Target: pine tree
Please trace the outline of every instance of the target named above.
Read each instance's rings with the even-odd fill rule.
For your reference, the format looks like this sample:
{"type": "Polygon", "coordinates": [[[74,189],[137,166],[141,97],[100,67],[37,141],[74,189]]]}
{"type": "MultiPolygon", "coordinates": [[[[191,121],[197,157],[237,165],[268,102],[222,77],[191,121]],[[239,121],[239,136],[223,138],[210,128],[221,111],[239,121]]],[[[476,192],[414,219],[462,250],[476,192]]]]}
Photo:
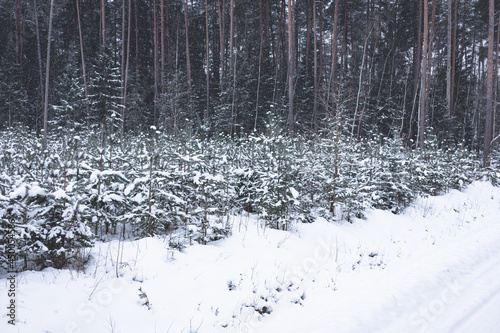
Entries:
{"type": "Polygon", "coordinates": [[[104,51],[98,57],[91,74],[91,81],[89,87],[90,93],[89,97],[90,101],[92,117],[106,135],[110,136],[118,132],[121,127],[121,110],[123,106],[121,104],[122,99],[121,94],[121,81],[120,70],[112,58],[110,47],[105,47],[104,51]]]}

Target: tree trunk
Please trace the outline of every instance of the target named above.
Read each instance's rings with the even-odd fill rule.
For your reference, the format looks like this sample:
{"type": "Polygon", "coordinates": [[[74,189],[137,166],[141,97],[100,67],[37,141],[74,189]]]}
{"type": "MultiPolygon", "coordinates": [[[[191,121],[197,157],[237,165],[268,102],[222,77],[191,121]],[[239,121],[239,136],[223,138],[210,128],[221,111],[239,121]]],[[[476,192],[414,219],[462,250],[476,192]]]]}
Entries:
{"type": "Polygon", "coordinates": [[[230,42],[229,49],[230,47],[229,53],[230,51],[229,58],[230,56],[229,63],[229,68],[231,69],[233,65],[233,50],[234,44],[233,46],[234,40],[233,42],[234,36],[234,0],[231,0],[230,5],[230,42]]]}
{"type": "Polygon", "coordinates": [[[100,35],[101,51],[104,51],[105,35],[105,0],[101,0],[100,20],[100,35]]]}
{"type": "Polygon", "coordinates": [[[190,60],[189,39],[188,18],[188,8],[187,1],[189,0],[185,0],[184,2],[183,0],[184,10],[185,31],[186,39],[186,53],[187,71],[188,83],[188,87],[191,88],[191,64],[190,60]]]}
{"type": "Polygon", "coordinates": [[[129,0],[128,17],[128,21],[127,42],[126,57],[125,64],[126,62],[125,69],[124,87],[123,98],[123,102],[122,123],[122,130],[124,129],[125,119],[126,103],[127,95],[128,79],[130,56],[131,23],[131,0],[129,0]]]}
{"type": "Polygon", "coordinates": [[[332,64],[330,85],[331,87],[331,92],[332,114],[335,112],[336,108],[337,78],[337,50],[338,28],[338,0],[335,0],[334,18],[332,44],[332,64]]]}
{"type": "Polygon", "coordinates": [[[456,61],[456,53],[457,45],[456,47],[457,40],[458,12],[458,0],[455,0],[455,3],[453,17],[453,23],[452,40],[451,67],[452,65],[451,72],[451,87],[450,85],[451,99],[450,101],[451,105],[451,113],[454,113],[455,87],[455,83],[456,61]]]}
{"type": "Polygon", "coordinates": [[[295,62],[294,51],[294,33],[293,29],[294,23],[294,4],[293,0],[288,0],[288,99],[289,103],[288,122],[288,129],[291,134],[294,130],[294,107],[293,103],[294,91],[294,66],[295,62]]]}
{"type": "Polygon", "coordinates": [[[418,129],[418,138],[417,142],[419,147],[422,149],[424,148],[425,132],[426,117],[427,113],[426,107],[427,93],[427,74],[428,52],[428,32],[428,0],[423,0],[423,34],[422,57],[422,62],[420,75],[421,75],[420,101],[419,106],[418,129]]]}
{"type": "Polygon", "coordinates": [[[312,121],[313,127],[314,132],[316,132],[318,128],[317,120],[318,104],[318,86],[317,88],[318,81],[317,74],[318,70],[317,51],[317,41],[316,6],[316,0],[313,0],[313,6],[312,10],[313,12],[313,39],[314,51],[313,49],[314,55],[314,73],[313,77],[314,83],[314,96],[312,121]]]}
{"type": "Polygon", "coordinates": [[[139,71],[138,67],[139,65],[138,56],[139,58],[139,38],[138,19],[138,13],[137,4],[138,0],[135,0],[134,3],[134,13],[135,37],[135,61],[136,67],[135,72],[138,73],[139,71]]]}
{"type": "MultiPolygon", "coordinates": [[[[318,62],[318,71],[317,75],[318,83],[318,91],[319,89],[319,85],[322,79],[323,75],[324,59],[323,54],[324,56],[323,47],[323,4],[320,0],[317,4],[318,4],[318,13],[316,14],[319,14],[318,19],[319,32],[318,49],[318,53],[319,57],[318,62]]],[[[298,50],[297,45],[296,46],[296,50],[298,50]]],[[[298,37],[297,40],[298,42],[298,37]]]]}
{"type": "Polygon", "coordinates": [[[209,33],[208,12],[208,0],[205,0],[205,17],[206,39],[206,101],[205,120],[208,121],[209,115],[210,93],[210,70],[209,37],[209,33]]]}
{"type": "Polygon", "coordinates": [[[85,64],[83,41],[81,23],[81,19],[79,5],[79,1],[81,0],[76,0],[77,16],[78,26],[79,32],[80,50],[81,56],[82,72],[84,87],[85,102],[86,110],[86,118],[87,128],[90,129],[90,115],[88,95],[88,89],[86,73],[85,64]]]}
{"type": "Polygon", "coordinates": [[[221,73],[220,69],[221,65],[220,50],[221,43],[220,36],[220,11],[218,1],[212,1],[211,12],[211,18],[212,44],[211,46],[212,50],[212,64],[213,70],[210,74],[213,76],[213,80],[218,86],[221,81],[221,73]],[[219,22],[219,28],[218,30],[216,22],[219,22]]]}
{"type": "Polygon", "coordinates": [[[308,75],[310,68],[310,62],[309,58],[310,54],[311,24],[312,26],[311,19],[311,12],[312,11],[310,10],[314,11],[315,5],[315,0],[313,0],[312,5],[311,3],[311,10],[307,7],[306,24],[306,43],[305,64],[305,70],[308,75]]]}
{"type": "Polygon", "coordinates": [[[453,87],[451,86],[452,82],[451,78],[452,68],[452,20],[453,22],[452,15],[452,0],[448,0],[447,4],[448,12],[447,40],[447,85],[446,92],[447,112],[448,118],[453,114],[452,109],[453,105],[452,98],[452,91],[453,87]]]}
{"type": "Polygon", "coordinates": [[[222,83],[223,77],[224,79],[225,69],[225,60],[224,62],[225,54],[225,0],[224,0],[221,5],[220,0],[218,0],[219,18],[219,27],[220,49],[220,61],[221,65],[220,66],[221,78],[220,83],[222,83]]]}
{"type": "MultiPolygon", "coordinates": [[[[37,54],[39,71],[40,87],[40,92],[42,103],[43,105],[44,103],[44,87],[43,76],[42,61],[41,52],[40,39],[39,32],[38,11],[37,4],[36,0],[34,0],[34,16],[36,33],[37,49],[37,54]]],[[[77,4],[77,9],[78,7],[78,2],[77,4]]]]}
{"type": "Polygon", "coordinates": [[[235,124],[236,124],[235,120],[237,112],[238,111],[236,107],[236,86],[237,80],[236,82],[237,68],[237,57],[235,57],[234,62],[233,69],[232,67],[233,73],[233,81],[232,102],[231,106],[230,127],[230,137],[233,138],[233,135],[235,131],[235,124]]]}
{"type": "Polygon", "coordinates": [[[16,54],[16,64],[19,65],[21,57],[20,52],[21,45],[20,36],[20,25],[19,20],[20,22],[19,15],[20,17],[19,10],[19,0],[15,0],[15,34],[16,54]]]}
{"type": "Polygon", "coordinates": [[[489,17],[488,40],[487,76],[486,107],[485,127],[484,140],[483,163],[483,167],[489,167],[490,164],[489,157],[491,150],[491,145],[493,133],[493,71],[493,67],[494,63],[493,60],[494,38],[494,16],[495,12],[494,7],[494,0],[489,0],[489,17]]]}
{"type": "Polygon", "coordinates": [[[125,0],[122,0],[122,11],[121,44],[121,88],[122,100],[121,117],[121,122],[120,126],[122,133],[124,128],[125,107],[123,102],[125,98],[125,89],[124,85],[125,79],[125,45],[126,41],[125,37],[126,15],[126,7],[125,0]]]}
{"type": "Polygon", "coordinates": [[[156,127],[158,124],[158,35],[157,13],[156,4],[156,0],[154,0],[153,3],[153,57],[154,65],[153,63],[154,85],[154,105],[153,122],[156,127]]]}
{"type": "MultiPolygon", "coordinates": [[[[414,89],[413,94],[412,110],[410,115],[409,124],[408,142],[412,141],[413,133],[413,121],[415,113],[417,106],[417,100],[419,89],[419,81],[421,69],[422,49],[422,1],[418,0],[419,5],[417,31],[417,39],[415,47],[414,56],[414,72],[413,85],[414,89]]],[[[418,144],[418,137],[417,142],[418,144]]]]}
{"type": "MultiPolygon", "coordinates": [[[[126,17],[126,5],[125,0],[122,0],[122,6],[121,21],[122,19],[121,26],[121,33],[120,37],[121,41],[121,81],[121,92],[123,98],[123,91],[124,89],[123,84],[124,80],[125,62],[125,45],[126,41],[125,37],[126,17]]],[[[114,3],[116,2],[115,0],[114,3]]]]}
{"type": "MultiPolygon", "coordinates": [[[[353,138],[355,129],[356,119],[358,114],[361,95],[363,84],[363,76],[366,58],[368,51],[367,53],[368,42],[371,35],[371,31],[369,31],[367,36],[366,37],[363,49],[362,62],[361,62],[359,78],[358,82],[358,86],[356,98],[356,102],[354,114],[352,124],[351,131],[351,135],[353,138]]],[[[358,125],[360,129],[361,126],[361,116],[358,125]]],[[[360,132],[360,130],[359,129],[358,132],[358,136],[360,132]]]]}
{"type": "Polygon", "coordinates": [[[344,0],[344,22],[343,33],[342,44],[341,59],[339,77],[339,87],[341,87],[343,78],[344,72],[347,66],[347,60],[346,62],[347,52],[347,16],[348,18],[347,9],[347,0],[344,0]]]}
{"type": "MultiPolygon", "coordinates": [[[[429,110],[429,98],[431,69],[432,65],[433,51],[433,44],[435,33],[435,24],[436,10],[437,6],[436,3],[433,3],[433,7],[431,17],[430,36],[428,50],[428,56],[426,74],[427,75],[426,82],[425,108],[426,112],[426,116],[428,116],[429,110]]],[[[432,121],[432,116],[431,119],[432,121]]]]}
{"type": "Polygon", "coordinates": [[[262,0],[259,0],[259,24],[260,42],[258,66],[258,76],[257,83],[256,102],[255,112],[254,125],[254,131],[257,131],[258,116],[260,97],[261,75],[261,71],[263,55],[263,36],[264,34],[263,23],[262,0]]]}
{"type": "Polygon", "coordinates": [[[256,107],[255,112],[254,127],[254,131],[258,130],[257,129],[258,117],[259,104],[260,96],[261,75],[261,71],[263,52],[263,35],[261,32],[260,43],[259,57],[258,76],[257,86],[256,99],[256,107]]]}
{"type": "Polygon", "coordinates": [[[164,0],[160,0],[160,41],[161,39],[160,46],[160,82],[161,94],[163,95],[165,92],[165,76],[164,78],[165,72],[165,40],[164,7],[164,0]]]}
{"type": "Polygon", "coordinates": [[[51,37],[52,29],[53,12],[54,0],[50,0],[49,23],[47,46],[46,70],[45,79],[45,86],[44,109],[44,114],[43,127],[44,131],[43,136],[43,149],[45,150],[47,147],[47,135],[48,127],[47,129],[48,111],[48,107],[49,85],[50,63],[51,37]]]}
{"type": "Polygon", "coordinates": [[[495,45],[496,49],[496,54],[494,62],[494,66],[493,81],[494,79],[493,99],[492,104],[493,102],[493,126],[492,133],[494,138],[492,141],[492,147],[494,142],[500,138],[500,137],[496,136],[496,118],[497,106],[498,84],[498,74],[499,74],[498,70],[499,66],[500,36],[500,15],[497,25],[497,37],[495,45]]]}

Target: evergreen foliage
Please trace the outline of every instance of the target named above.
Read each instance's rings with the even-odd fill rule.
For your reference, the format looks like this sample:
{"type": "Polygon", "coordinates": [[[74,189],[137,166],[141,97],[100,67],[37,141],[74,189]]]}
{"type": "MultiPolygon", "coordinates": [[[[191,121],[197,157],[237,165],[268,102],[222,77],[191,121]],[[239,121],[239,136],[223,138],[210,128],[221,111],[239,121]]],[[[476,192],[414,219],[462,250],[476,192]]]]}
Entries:
{"type": "MultiPolygon", "coordinates": [[[[257,214],[269,228],[288,229],[296,222],[313,222],[316,216],[322,216],[334,221],[348,221],[363,217],[364,208],[373,207],[400,212],[418,195],[433,195],[464,186],[469,182],[484,176],[476,160],[464,146],[439,147],[437,139],[430,135],[426,150],[414,150],[405,146],[400,138],[386,138],[376,135],[369,139],[355,140],[341,133],[312,139],[294,138],[284,134],[278,121],[270,116],[267,133],[231,139],[223,135],[207,138],[205,132],[196,133],[188,128],[175,138],[152,127],[147,134],[117,136],[112,140],[100,131],[75,134],[74,130],[61,131],[61,136],[50,138],[48,150],[42,151],[40,137],[22,127],[0,133],[0,165],[3,170],[0,177],[1,261],[5,268],[7,260],[5,235],[14,224],[16,239],[16,253],[26,269],[38,269],[48,266],[61,267],[74,263],[83,249],[92,245],[95,239],[168,235],[171,246],[180,248],[195,243],[204,244],[227,236],[231,229],[229,216],[244,210],[257,214]]],[[[486,176],[492,178],[498,173],[487,171],[486,176]]]]}

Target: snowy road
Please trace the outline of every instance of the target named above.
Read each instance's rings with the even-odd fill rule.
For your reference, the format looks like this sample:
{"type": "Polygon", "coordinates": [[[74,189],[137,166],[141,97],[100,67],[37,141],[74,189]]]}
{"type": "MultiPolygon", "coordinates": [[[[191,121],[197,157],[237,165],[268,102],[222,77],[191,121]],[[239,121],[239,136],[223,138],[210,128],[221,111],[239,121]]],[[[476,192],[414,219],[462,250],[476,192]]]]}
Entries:
{"type": "Polygon", "coordinates": [[[463,292],[459,294],[452,307],[448,310],[443,318],[439,318],[445,323],[447,318],[452,324],[440,331],[444,331],[456,333],[482,332],[486,333],[493,332],[500,332],[500,254],[494,258],[484,263],[477,271],[470,275],[467,281],[469,283],[464,286],[463,292]]]}
{"type": "Polygon", "coordinates": [[[433,294],[433,298],[426,298],[420,302],[418,307],[414,308],[410,315],[406,314],[386,329],[382,329],[383,332],[416,332],[483,333],[500,332],[500,228],[490,228],[482,232],[470,235],[470,243],[479,243],[478,237],[490,236],[490,242],[487,247],[488,251],[483,250],[469,251],[470,258],[476,258],[477,262],[463,266],[472,270],[465,270],[460,274],[454,274],[453,281],[433,294]],[[498,237],[496,245],[494,239],[498,237]]]}
{"type": "MultiPolygon", "coordinates": [[[[474,309],[462,320],[455,324],[449,331],[458,333],[477,332],[500,332],[500,289],[497,289],[495,293],[474,309]]],[[[498,269],[495,275],[498,281],[498,269]]]]}
{"type": "MultiPolygon", "coordinates": [[[[450,272],[449,268],[442,267],[443,276],[437,275],[433,281],[426,270],[420,277],[416,271],[410,274],[415,276],[415,281],[403,282],[403,277],[412,278],[407,275],[410,271],[398,273],[394,271],[395,275],[390,278],[386,276],[386,282],[378,281],[371,286],[360,287],[357,291],[349,287],[343,292],[339,290],[334,294],[313,295],[311,302],[302,308],[290,308],[285,311],[278,311],[253,332],[272,332],[280,328],[285,332],[340,332],[345,333],[370,332],[393,333],[500,333],[500,252],[480,264],[471,272],[450,272]],[[352,295],[350,302],[346,302],[346,293],[352,295]],[[335,295],[344,301],[338,302],[335,295]],[[417,280],[424,281],[419,284],[417,280]]],[[[358,283],[354,279],[353,284],[358,283]]]]}
{"type": "MultiPolygon", "coordinates": [[[[347,333],[370,332],[393,333],[500,333],[500,220],[491,203],[495,196],[485,195],[479,202],[478,196],[474,197],[477,202],[460,203],[454,207],[463,214],[467,205],[481,207],[468,217],[460,220],[466,222],[463,226],[468,232],[458,233],[449,238],[438,239],[429,246],[414,247],[411,256],[396,258],[381,271],[363,272],[360,276],[352,275],[346,280],[338,279],[339,289],[333,292],[310,289],[303,307],[276,308],[274,313],[263,320],[262,325],[256,328],[254,332],[274,332],[278,330],[285,332],[336,332],[347,333]]],[[[453,216],[443,212],[434,214],[435,221],[423,220],[428,231],[440,221],[453,225],[453,216]]],[[[450,197],[436,202],[441,208],[451,204],[450,197]]],[[[388,225],[391,215],[380,215],[372,220],[382,220],[388,225]]],[[[434,237],[450,230],[433,230],[434,237]]]]}

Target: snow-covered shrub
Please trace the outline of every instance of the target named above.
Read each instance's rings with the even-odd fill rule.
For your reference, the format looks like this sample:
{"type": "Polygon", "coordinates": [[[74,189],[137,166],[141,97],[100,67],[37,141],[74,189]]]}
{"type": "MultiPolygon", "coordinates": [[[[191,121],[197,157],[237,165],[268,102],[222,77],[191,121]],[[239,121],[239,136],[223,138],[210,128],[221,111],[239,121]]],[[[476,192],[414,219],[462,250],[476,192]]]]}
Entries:
{"type": "Polygon", "coordinates": [[[50,150],[42,151],[39,138],[21,133],[13,133],[10,139],[13,147],[12,176],[3,174],[1,187],[4,194],[0,203],[0,216],[2,225],[14,226],[15,234],[15,249],[17,258],[23,260],[24,268],[36,269],[51,266],[61,267],[71,263],[75,254],[79,249],[92,245],[93,235],[88,228],[82,213],[86,208],[80,204],[81,195],[78,189],[71,150],[66,141],[51,145],[50,150]]]}
{"type": "Polygon", "coordinates": [[[258,137],[250,137],[246,154],[252,157],[246,160],[246,169],[239,169],[235,170],[238,186],[237,191],[239,200],[246,209],[257,213],[264,219],[269,226],[278,229],[287,229],[289,221],[299,216],[301,204],[299,203],[301,186],[299,182],[299,169],[296,158],[294,140],[282,134],[274,136],[262,135],[258,137]]]}
{"type": "MultiPolygon", "coordinates": [[[[0,235],[4,236],[10,226],[15,225],[18,257],[28,263],[39,263],[38,268],[47,265],[62,266],[76,256],[79,250],[91,245],[93,237],[106,239],[131,236],[169,235],[171,245],[180,248],[195,242],[205,243],[225,237],[230,233],[229,216],[242,210],[258,214],[269,228],[288,229],[291,222],[312,222],[317,215],[333,220],[352,220],[363,215],[363,211],[369,207],[391,210],[396,213],[406,206],[418,195],[438,194],[451,188],[460,188],[476,178],[484,176],[494,180],[500,173],[493,168],[481,173],[478,160],[462,145],[441,147],[436,138],[429,134],[425,150],[408,148],[396,133],[389,139],[376,135],[360,140],[353,138],[339,126],[325,131],[314,138],[290,137],[274,118],[270,116],[267,133],[254,133],[236,138],[219,135],[208,136],[208,132],[198,133],[188,126],[174,137],[165,134],[152,127],[149,132],[136,135],[98,130],[78,133],[61,127],[57,137],[50,135],[47,150],[42,149],[41,138],[25,128],[13,129],[0,133],[0,235]]],[[[5,243],[0,239],[0,261],[6,262],[5,243]]]]}
{"type": "Polygon", "coordinates": [[[373,188],[371,192],[372,206],[382,209],[388,209],[397,212],[409,204],[413,200],[414,195],[408,184],[411,177],[410,172],[410,162],[407,158],[407,151],[403,144],[402,140],[397,138],[380,138],[381,143],[371,150],[375,155],[371,157],[373,166],[370,171],[371,183],[373,184],[373,188]]]}

